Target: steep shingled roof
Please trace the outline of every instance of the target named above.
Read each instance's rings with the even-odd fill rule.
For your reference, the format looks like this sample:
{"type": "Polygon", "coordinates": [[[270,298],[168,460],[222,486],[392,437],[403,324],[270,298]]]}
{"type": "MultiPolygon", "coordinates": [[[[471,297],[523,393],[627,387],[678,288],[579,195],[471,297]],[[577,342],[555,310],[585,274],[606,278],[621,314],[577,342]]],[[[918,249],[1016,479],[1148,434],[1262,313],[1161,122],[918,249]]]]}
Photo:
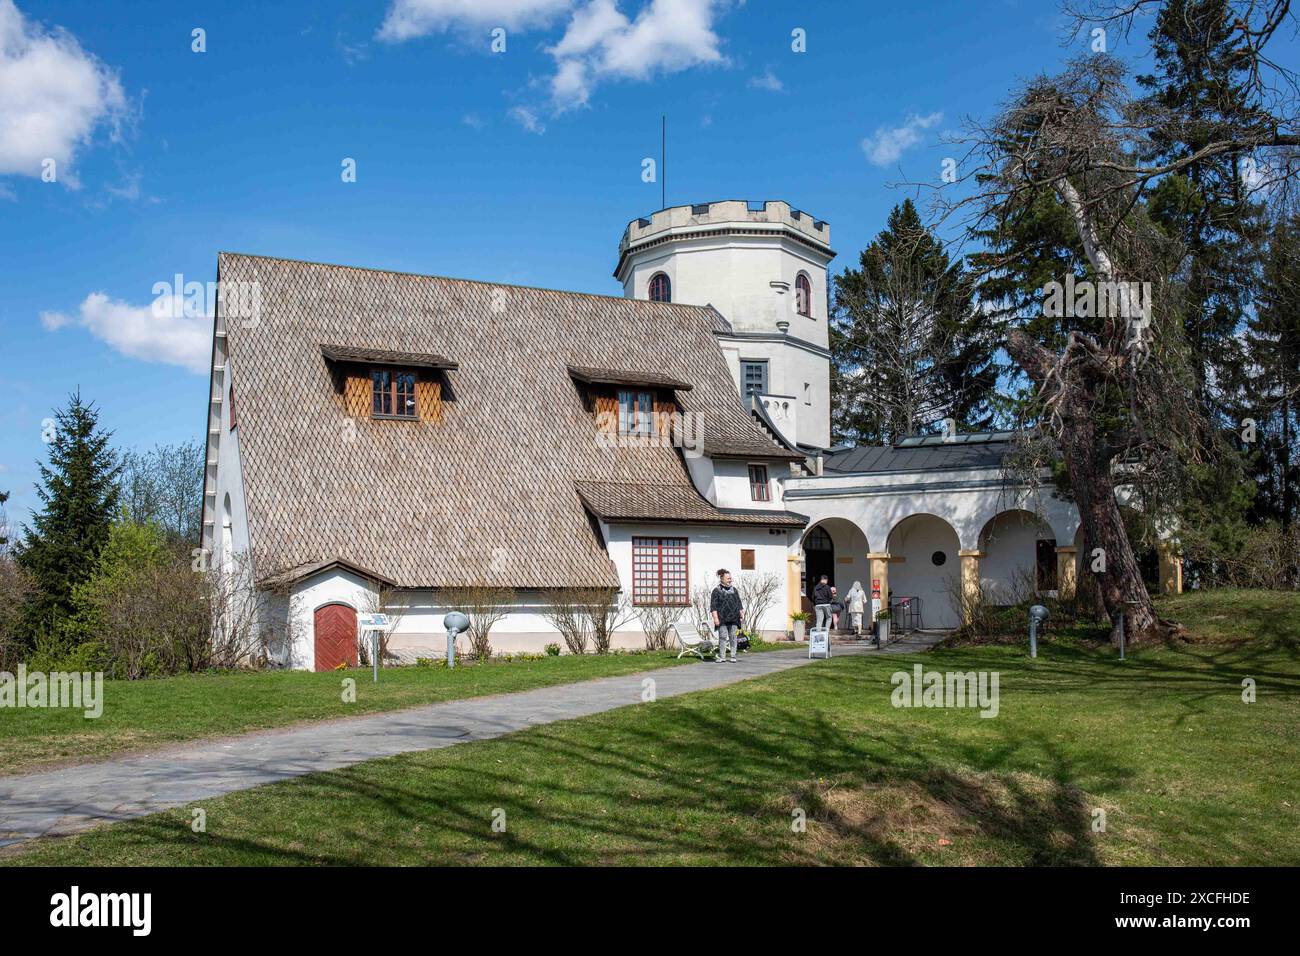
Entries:
{"type": "Polygon", "coordinates": [[[238,433],[250,538],[261,573],[337,560],[363,567],[409,588],[492,582],[524,588],[617,585],[617,578],[574,482],[679,486],[697,499],[679,450],[661,447],[604,447],[569,368],[619,369],[691,384],[676,395],[683,412],[699,416],[705,453],[791,458],[746,414],[713,334],[721,319],[705,308],[225,253],[217,261],[220,282],[258,283],[261,307],[255,322],[233,318],[226,323],[230,368],[239,403],[238,433]],[[459,367],[441,372],[449,386],[440,422],[349,420],[321,347],[452,357],[459,367]]]}
{"type": "Polygon", "coordinates": [[[578,481],[575,485],[581,498],[593,514],[608,521],[673,522],[715,524],[740,524],[787,528],[801,528],[807,524],[807,516],[777,509],[720,509],[704,498],[692,487],[680,485],[651,485],[642,483],[586,482],[578,481]]]}

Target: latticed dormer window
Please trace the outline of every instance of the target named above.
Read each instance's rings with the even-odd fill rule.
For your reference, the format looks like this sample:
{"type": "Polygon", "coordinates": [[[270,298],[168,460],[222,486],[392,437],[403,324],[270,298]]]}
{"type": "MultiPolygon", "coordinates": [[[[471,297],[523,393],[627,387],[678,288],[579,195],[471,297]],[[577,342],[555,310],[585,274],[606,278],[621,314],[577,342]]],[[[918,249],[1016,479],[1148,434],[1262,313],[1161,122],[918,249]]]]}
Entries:
{"type": "Polygon", "coordinates": [[[376,369],[371,371],[372,395],[372,413],[374,417],[405,418],[418,418],[418,410],[416,398],[416,376],[413,371],[398,369],[376,369]]]}

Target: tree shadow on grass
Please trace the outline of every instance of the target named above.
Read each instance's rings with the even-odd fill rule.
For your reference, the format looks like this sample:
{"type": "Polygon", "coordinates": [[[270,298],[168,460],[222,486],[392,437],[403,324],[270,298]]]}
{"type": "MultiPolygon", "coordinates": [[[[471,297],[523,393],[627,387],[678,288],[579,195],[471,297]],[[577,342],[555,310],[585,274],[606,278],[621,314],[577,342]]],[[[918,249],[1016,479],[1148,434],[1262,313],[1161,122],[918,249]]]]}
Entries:
{"type": "MultiPolygon", "coordinates": [[[[439,865],[475,863],[578,865],[709,863],[747,865],[858,863],[893,865],[949,861],[927,854],[925,819],[961,847],[955,861],[1083,865],[1097,862],[1089,837],[1090,809],[1073,782],[1080,769],[1058,751],[1047,776],[1007,770],[1026,743],[1001,738],[965,742],[954,738],[917,747],[918,723],[868,729],[813,707],[791,707],[753,684],[541,727],[491,741],[394,757],[238,793],[208,803],[208,833],[191,834],[187,810],[160,814],[79,838],[85,862],[314,865],[387,864],[439,865]],[[792,826],[792,811],[802,806],[812,820],[806,834],[792,826]],[[491,829],[497,811],[504,811],[505,832],[491,829]]],[[[826,670],[824,693],[836,697],[855,688],[852,679],[826,670]]],[[[1123,766],[1101,767],[1089,756],[1087,773],[1124,778],[1123,766]]]]}
{"type": "MultiPolygon", "coordinates": [[[[1190,713],[1205,713],[1205,701],[1228,692],[1222,672],[1190,662],[1140,657],[1100,670],[1093,653],[1060,647],[1032,662],[982,649],[949,649],[920,658],[848,658],[740,684],[534,728],[496,739],[361,763],[207,801],[209,832],[191,834],[188,810],[156,815],[76,838],[75,855],[57,862],[236,863],[303,865],[491,863],[577,865],[704,863],[724,864],[998,862],[1087,865],[1099,862],[1091,825],[1098,794],[1121,790],[1143,771],[1130,755],[1103,740],[1062,743],[1048,717],[1026,727],[1025,720],[981,720],[974,711],[897,711],[887,706],[890,672],[923,661],[928,670],[1003,670],[1003,713],[1023,699],[1072,692],[1116,708],[1116,720],[1128,719],[1127,698],[1159,693],[1190,713]],[[803,835],[792,828],[792,810],[806,809],[814,825],[803,835]],[[504,811],[505,832],[491,829],[496,810],[504,811]],[[950,839],[954,848],[935,856],[937,840],[950,839]]],[[[1279,672],[1288,693],[1296,678],[1279,672]]]]}

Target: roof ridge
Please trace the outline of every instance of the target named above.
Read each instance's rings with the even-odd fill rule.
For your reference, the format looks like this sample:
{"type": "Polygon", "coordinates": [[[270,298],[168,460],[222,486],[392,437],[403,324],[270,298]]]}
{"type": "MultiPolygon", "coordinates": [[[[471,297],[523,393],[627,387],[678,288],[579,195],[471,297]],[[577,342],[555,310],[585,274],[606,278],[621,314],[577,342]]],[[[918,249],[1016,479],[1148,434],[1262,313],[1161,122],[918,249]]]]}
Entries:
{"type": "Polygon", "coordinates": [[[445,282],[462,283],[492,287],[518,289],[630,303],[660,309],[677,309],[712,313],[721,316],[712,304],[701,306],[670,302],[666,303],[617,295],[594,293],[540,286],[501,282],[410,271],[370,267],[278,256],[230,251],[218,251],[219,258],[223,256],[263,260],[387,275],[440,280],[445,282]]]}
{"type": "Polygon", "coordinates": [[[605,485],[622,485],[642,487],[688,487],[698,491],[692,482],[686,480],[679,482],[645,481],[609,480],[597,478],[573,478],[574,483],[585,483],[605,485]]]}

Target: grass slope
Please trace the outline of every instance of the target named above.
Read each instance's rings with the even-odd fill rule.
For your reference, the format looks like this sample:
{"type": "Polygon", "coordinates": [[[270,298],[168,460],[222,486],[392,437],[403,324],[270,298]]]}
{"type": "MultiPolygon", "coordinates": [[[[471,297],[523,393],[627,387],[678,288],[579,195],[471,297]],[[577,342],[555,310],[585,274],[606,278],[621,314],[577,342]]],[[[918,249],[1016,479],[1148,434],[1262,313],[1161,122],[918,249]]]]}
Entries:
{"type": "Polygon", "coordinates": [[[953,648],[908,658],[843,657],[746,683],[520,732],[509,737],[371,762],[206,801],[207,833],[191,833],[189,808],[15,849],[0,857],[9,864],[575,864],[1298,864],[1300,753],[1300,595],[1224,592],[1162,601],[1162,613],[1188,623],[1194,641],[1138,651],[1121,664],[1109,648],[1068,637],[1044,643],[1035,662],[1018,646],[953,648]],[[890,705],[891,673],[920,661],[929,670],[998,670],[1001,712],[988,720],[972,709],[900,709],[890,705]],[[1242,679],[1257,682],[1257,702],[1242,702],[1242,679]],[[495,812],[504,811],[505,833],[492,830],[495,812]],[[1105,832],[1093,832],[1097,809],[1105,812],[1105,832]],[[797,810],[807,815],[806,831],[792,826],[797,810]]]}
{"type": "Polygon", "coordinates": [[[104,682],[104,711],[98,719],[86,719],[81,710],[0,708],[0,774],[21,773],[72,760],[96,759],[206,737],[232,735],[301,722],[354,716],[456,699],[512,692],[675,665],[675,654],[569,656],[459,667],[451,671],[441,668],[406,667],[383,670],[376,685],[369,669],[319,673],[291,671],[189,675],[155,680],[104,682]],[[356,681],[356,702],[343,702],[342,681],[350,677],[356,681]]]}

